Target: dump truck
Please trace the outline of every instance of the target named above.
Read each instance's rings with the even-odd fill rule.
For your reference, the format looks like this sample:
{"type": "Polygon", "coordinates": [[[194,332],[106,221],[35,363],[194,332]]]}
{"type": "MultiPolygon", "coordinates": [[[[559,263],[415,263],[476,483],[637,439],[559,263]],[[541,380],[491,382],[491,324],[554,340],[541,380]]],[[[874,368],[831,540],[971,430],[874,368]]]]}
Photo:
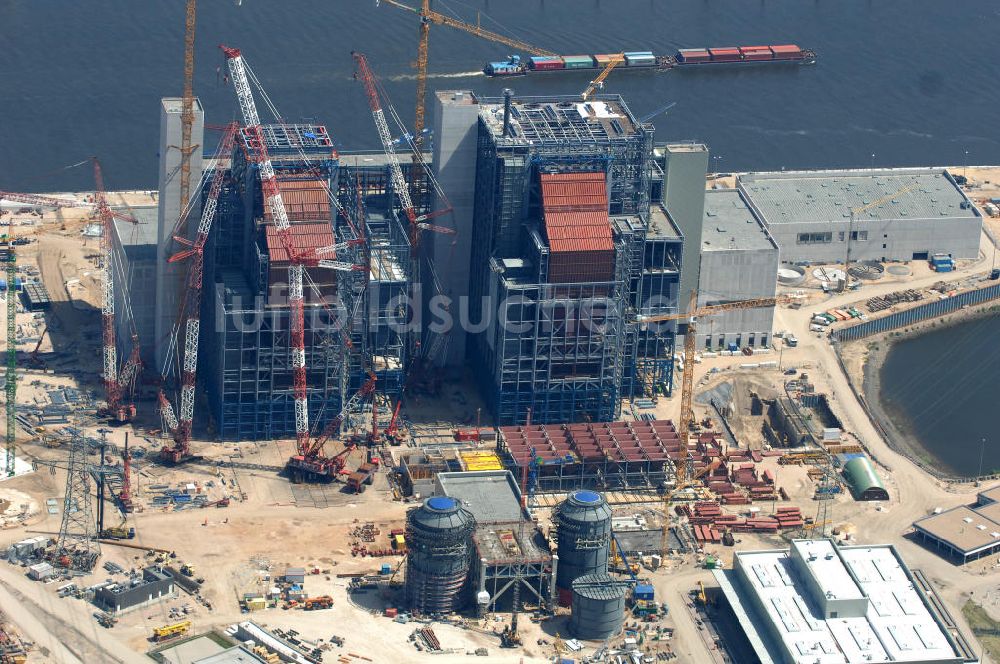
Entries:
{"type": "Polygon", "coordinates": [[[155,628],[153,631],[153,640],[160,642],[185,634],[190,630],[192,623],[190,620],[185,620],[176,623],[155,628]]]}
{"type": "Polygon", "coordinates": [[[371,485],[373,480],[374,475],[377,470],[377,466],[370,463],[364,463],[359,466],[357,471],[348,475],[347,486],[356,493],[362,493],[365,489],[365,485],[371,485]]]}
{"type": "Polygon", "coordinates": [[[315,610],[332,608],[333,604],[333,597],[327,595],[304,599],[303,606],[304,610],[315,610]]]}

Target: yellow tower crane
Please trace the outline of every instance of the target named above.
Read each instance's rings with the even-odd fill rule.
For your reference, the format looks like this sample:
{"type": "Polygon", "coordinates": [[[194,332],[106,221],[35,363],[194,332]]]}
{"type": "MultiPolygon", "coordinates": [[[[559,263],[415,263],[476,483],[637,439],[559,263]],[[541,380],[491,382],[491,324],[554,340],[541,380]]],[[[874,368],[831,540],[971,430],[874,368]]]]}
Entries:
{"type": "Polygon", "coordinates": [[[687,313],[678,313],[647,316],[639,316],[638,323],[649,324],[674,320],[687,319],[687,330],[684,336],[684,359],[682,375],[681,404],[678,430],[681,447],[681,457],[676,465],[676,485],[674,491],[664,491],[661,551],[666,551],[668,547],[669,523],[669,504],[673,493],[684,488],[688,481],[688,445],[691,426],[694,421],[693,404],[694,358],[696,350],[696,330],[698,318],[735,310],[772,307],[792,299],[781,297],[750,299],[697,308],[697,293],[692,291],[687,313]]]}
{"type": "Polygon", "coordinates": [[[417,70],[417,85],[416,106],[413,135],[415,143],[420,143],[425,123],[425,104],[427,73],[429,34],[430,24],[443,25],[459,29],[468,33],[493,42],[500,43],[539,56],[556,56],[557,54],[483,28],[478,23],[474,25],[439,13],[430,8],[430,0],[423,0],[420,8],[413,7],[397,0],[381,0],[387,4],[419,15],[421,20],[419,33],[418,56],[416,64],[417,70]]]}
{"type": "Polygon", "coordinates": [[[184,211],[188,206],[190,198],[190,163],[191,155],[199,146],[191,145],[194,116],[193,107],[194,102],[193,85],[195,31],[196,23],[196,10],[197,0],[186,0],[185,21],[184,82],[181,119],[182,123],[181,159],[180,172],[180,216],[184,219],[184,211]]]}
{"type": "Polygon", "coordinates": [[[597,90],[602,88],[604,80],[608,77],[613,69],[618,65],[624,61],[624,54],[617,54],[612,56],[610,61],[603,71],[591,82],[581,95],[583,101],[585,101],[597,90]]]}

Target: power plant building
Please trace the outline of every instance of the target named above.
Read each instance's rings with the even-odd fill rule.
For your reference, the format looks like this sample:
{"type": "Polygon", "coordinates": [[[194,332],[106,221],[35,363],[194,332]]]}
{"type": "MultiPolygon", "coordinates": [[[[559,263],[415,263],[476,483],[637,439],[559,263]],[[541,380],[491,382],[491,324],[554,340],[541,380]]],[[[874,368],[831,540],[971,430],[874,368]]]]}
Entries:
{"type": "Polygon", "coordinates": [[[892,169],[888,170],[859,170],[752,173],[739,176],[737,186],[754,212],[780,247],[782,263],[844,263],[850,243],[850,260],[900,261],[927,260],[935,253],[949,254],[956,259],[969,259],[978,257],[983,218],[947,170],[935,169],[892,169]]]}
{"type": "Polygon", "coordinates": [[[649,233],[653,127],[637,121],[619,96],[600,95],[584,103],[569,97],[517,98],[508,92],[503,98],[477,98],[478,113],[476,174],[469,284],[469,319],[482,325],[469,335],[467,351],[498,424],[507,425],[535,422],[609,421],[618,418],[622,397],[658,390],[670,391],[675,325],[671,324],[641,330],[636,317],[642,313],[674,313],[680,274],[682,237],[675,227],[649,233]]]}
{"type": "Polygon", "coordinates": [[[117,352],[120,358],[128,357],[133,345],[133,333],[138,337],[141,359],[147,367],[156,367],[156,340],[157,264],[157,238],[158,208],[154,206],[130,207],[129,213],[139,222],[134,224],[121,219],[115,219],[112,240],[114,263],[113,267],[116,286],[114,294],[116,312],[130,312],[130,316],[116,315],[116,330],[117,352]]]}
{"type": "MultiPolygon", "coordinates": [[[[700,273],[698,284],[698,307],[762,298],[774,298],[776,289],[776,277],[779,266],[779,248],[767,230],[749,207],[740,191],[729,189],[718,189],[705,191],[704,222],[701,232],[700,273]]],[[[699,320],[696,347],[705,349],[754,348],[767,348],[771,340],[774,306],[738,309],[703,317],[699,320]]]]}
{"type": "Polygon", "coordinates": [[[713,571],[727,606],[761,664],[800,664],[807,661],[825,664],[864,664],[870,662],[956,664],[980,661],[926,578],[918,571],[911,571],[892,545],[837,546],[832,540],[793,540],[789,549],[736,552],[732,569],[713,571]]]}

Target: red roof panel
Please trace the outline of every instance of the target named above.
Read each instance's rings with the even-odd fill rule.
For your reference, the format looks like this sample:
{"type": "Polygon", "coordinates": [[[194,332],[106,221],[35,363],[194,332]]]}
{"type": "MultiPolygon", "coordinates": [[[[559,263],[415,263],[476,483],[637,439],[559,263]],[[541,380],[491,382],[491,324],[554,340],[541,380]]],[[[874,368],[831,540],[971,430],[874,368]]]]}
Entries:
{"type": "MultiPolygon", "coordinates": [[[[331,227],[329,223],[299,223],[291,225],[289,229],[292,239],[292,244],[296,252],[328,246],[335,244],[331,227]]],[[[269,225],[266,229],[266,240],[269,257],[272,262],[288,262],[290,259],[276,228],[269,225]]],[[[332,254],[325,258],[335,258],[332,254]]]]}
{"type": "MultiPolygon", "coordinates": [[[[278,185],[290,221],[319,221],[331,218],[331,207],[328,193],[323,180],[315,179],[311,180],[301,180],[279,181],[278,185]]],[[[269,206],[264,205],[264,219],[267,224],[272,223],[272,215],[269,206]]]]}

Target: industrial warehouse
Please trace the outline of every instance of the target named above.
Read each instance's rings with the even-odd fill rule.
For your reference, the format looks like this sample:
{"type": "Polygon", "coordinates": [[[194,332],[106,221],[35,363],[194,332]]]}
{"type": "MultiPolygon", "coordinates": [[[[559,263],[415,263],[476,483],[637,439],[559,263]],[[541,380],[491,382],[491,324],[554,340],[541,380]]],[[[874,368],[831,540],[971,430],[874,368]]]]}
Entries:
{"type": "MultiPolygon", "coordinates": [[[[961,326],[997,306],[1000,167],[872,168],[719,173],[725,146],[675,135],[682,124],[613,87],[617,76],[694,76],[768,61],[771,74],[816,63],[816,52],[791,45],[679,50],[676,62],[646,51],[574,56],[555,54],[423,6],[388,0],[372,12],[403,10],[420,34],[413,116],[393,106],[393,96],[411,80],[385,53],[335,50],[352,69],[335,87],[344,101],[305,116],[270,69],[258,44],[220,46],[217,92],[194,95],[194,1],[187,2],[184,94],[137,111],[160,123],[144,149],[157,157],[157,189],[119,192],[114,162],[95,157],[72,166],[93,172],[92,192],[0,192],[7,310],[7,473],[0,486],[1,663],[152,660],[179,664],[467,661],[471,655],[501,662],[754,664],[973,663],[992,661],[1000,620],[996,612],[1000,490],[934,465],[879,407],[880,370],[892,344],[944,320],[961,326]],[[510,86],[468,78],[429,87],[427,35],[434,25],[465,32],[533,55],[490,65],[510,86]],[[344,113],[357,101],[365,134],[356,136],[344,113]]],[[[940,402],[962,398],[963,385],[940,385],[940,402]]],[[[928,382],[951,355],[924,358],[928,382]]],[[[957,441],[969,433],[946,419],[957,441]]]]}

